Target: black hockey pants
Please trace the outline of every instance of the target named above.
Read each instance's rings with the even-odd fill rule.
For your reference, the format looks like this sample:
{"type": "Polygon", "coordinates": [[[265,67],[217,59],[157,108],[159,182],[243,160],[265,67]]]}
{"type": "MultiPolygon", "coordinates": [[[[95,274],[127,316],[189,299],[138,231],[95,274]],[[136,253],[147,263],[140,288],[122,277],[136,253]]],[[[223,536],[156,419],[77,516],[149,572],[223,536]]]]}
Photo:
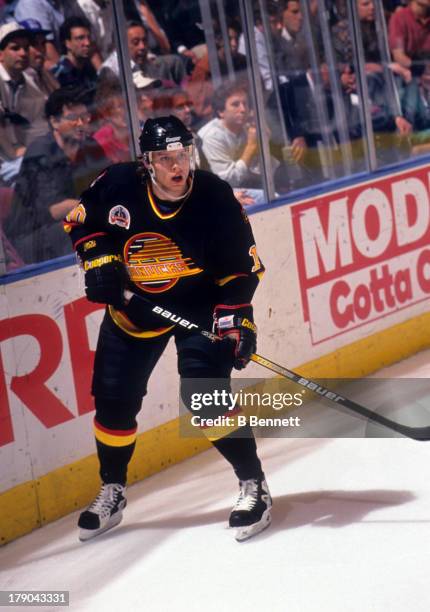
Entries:
{"type": "MultiPolygon", "coordinates": [[[[212,342],[200,334],[192,334],[177,327],[170,332],[158,337],[149,339],[133,338],[118,329],[107,312],[101,326],[94,365],[92,390],[96,405],[95,426],[96,441],[100,465],[100,475],[104,482],[126,482],[127,467],[134,450],[137,428],[136,417],[141,407],[142,399],[146,394],[148,381],[154,368],[165,349],[170,338],[174,335],[178,357],[178,369],[181,379],[181,395],[185,406],[189,407],[190,386],[189,379],[204,379],[205,390],[210,391],[207,380],[222,379],[224,387],[229,391],[229,381],[232,368],[232,349],[227,342],[212,342]]],[[[241,428],[241,437],[226,436],[212,443],[232,465],[239,479],[256,478],[262,476],[261,465],[256,452],[256,446],[252,431],[249,427],[241,428]]],[[[207,416],[217,416],[212,413],[207,416]]]]}

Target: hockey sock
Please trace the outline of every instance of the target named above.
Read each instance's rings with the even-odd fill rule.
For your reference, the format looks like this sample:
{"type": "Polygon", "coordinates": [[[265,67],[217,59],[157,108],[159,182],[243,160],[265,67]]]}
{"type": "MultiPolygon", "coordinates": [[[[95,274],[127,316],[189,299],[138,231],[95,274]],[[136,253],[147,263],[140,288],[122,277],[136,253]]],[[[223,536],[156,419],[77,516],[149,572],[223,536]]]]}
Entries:
{"type": "Polygon", "coordinates": [[[127,467],[135,448],[135,442],[129,445],[120,447],[109,446],[96,439],[97,451],[100,464],[100,476],[102,481],[107,484],[112,483],[118,483],[125,486],[127,477],[127,467]]]}
{"type": "Polygon", "coordinates": [[[255,439],[251,428],[247,425],[238,430],[233,434],[224,437],[212,442],[213,445],[232,466],[239,480],[258,479],[264,477],[260,461],[257,454],[257,449],[255,439]],[[239,432],[242,437],[236,437],[239,432]]]}
{"type": "Polygon", "coordinates": [[[100,475],[103,482],[107,484],[112,483],[126,484],[127,468],[129,462],[132,456],[135,446],[137,431],[137,425],[134,419],[128,423],[133,423],[133,427],[129,429],[121,429],[109,427],[100,423],[96,417],[94,420],[94,432],[96,440],[97,450],[100,466],[100,475]]]}

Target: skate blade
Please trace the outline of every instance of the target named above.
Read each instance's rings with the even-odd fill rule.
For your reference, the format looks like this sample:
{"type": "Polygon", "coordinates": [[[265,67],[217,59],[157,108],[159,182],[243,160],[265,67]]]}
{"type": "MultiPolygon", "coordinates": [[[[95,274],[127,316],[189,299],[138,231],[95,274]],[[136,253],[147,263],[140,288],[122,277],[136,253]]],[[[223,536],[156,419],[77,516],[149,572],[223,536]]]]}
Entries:
{"type": "Polygon", "coordinates": [[[243,527],[237,528],[236,529],[235,537],[236,541],[241,542],[245,541],[255,536],[263,531],[270,526],[272,519],[270,509],[267,509],[264,513],[260,521],[251,525],[243,527]]]}
{"type": "Polygon", "coordinates": [[[122,520],[122,511],[118,511],[120,512],[115,513],[104,527],[95,530],[80,528],[79,535],[79,540],[82,542],[89,540],[109,530],[119,524],[122,520]]]}

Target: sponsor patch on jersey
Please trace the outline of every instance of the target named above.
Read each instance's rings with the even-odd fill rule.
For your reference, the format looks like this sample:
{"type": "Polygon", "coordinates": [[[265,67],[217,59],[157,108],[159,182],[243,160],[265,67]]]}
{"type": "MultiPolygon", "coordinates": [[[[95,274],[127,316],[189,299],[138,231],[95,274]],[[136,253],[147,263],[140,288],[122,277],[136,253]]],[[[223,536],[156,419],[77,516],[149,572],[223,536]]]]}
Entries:
{"type": "Polygon", "coordinates": [[[202,272],[189,257],[184,257],[180,249],[169,237],[153,232],[144,232],[136,235],[129,239],[124,247],[124,260],[127,267],[130,279],[140,288],[149,293],[160,293],[170,289],[182,278],[198,274],[202,272]]]}
{"type": "Polygon", "coordinates": [[[66,217],[66,221],[70,223],[84,223],[86,218],[86,211],[84,206],[81,202],[76,207],[69,212],[66,217]]]}
{"type": "Polygon", "coordinates": [[[112,208],[109,212],[109,224],[116,225],[120,227],[125,229],[129,229],[130,225],[130,214],[127,208],[120,204],[118,204],[112,208]]]}

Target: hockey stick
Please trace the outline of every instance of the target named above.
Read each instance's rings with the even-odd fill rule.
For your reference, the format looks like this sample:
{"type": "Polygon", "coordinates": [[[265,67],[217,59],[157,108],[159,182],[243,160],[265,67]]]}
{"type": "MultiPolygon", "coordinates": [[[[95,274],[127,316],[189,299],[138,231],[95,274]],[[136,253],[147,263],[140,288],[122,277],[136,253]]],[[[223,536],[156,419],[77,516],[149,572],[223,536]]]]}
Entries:
{"type": "MultiPolygon", "coordinates": [[[[251,354],[251,360],[272,371],[302,386],[334,403],[341,405],[353,412],[354,412],[386,427],[416,441],[426,441],[430,440],[430,426],[422,427],[413,427],[400,424],[377,413],[357,403],[350,399],[344,397],[319,384],[301,376],[295,372],[277,364],[257,354],[251,354]]],[[[215,334],[202,328],[196,324],[158,305],[154,305],[150,300],[142,296],[127,290],[124,293],[127,300],[136,299],[150,305],[153,313],[175,325],[178,325],[190,331],[195,331],[206,337],[212,341],[221,341],[221,338],[215,334]]]]}

